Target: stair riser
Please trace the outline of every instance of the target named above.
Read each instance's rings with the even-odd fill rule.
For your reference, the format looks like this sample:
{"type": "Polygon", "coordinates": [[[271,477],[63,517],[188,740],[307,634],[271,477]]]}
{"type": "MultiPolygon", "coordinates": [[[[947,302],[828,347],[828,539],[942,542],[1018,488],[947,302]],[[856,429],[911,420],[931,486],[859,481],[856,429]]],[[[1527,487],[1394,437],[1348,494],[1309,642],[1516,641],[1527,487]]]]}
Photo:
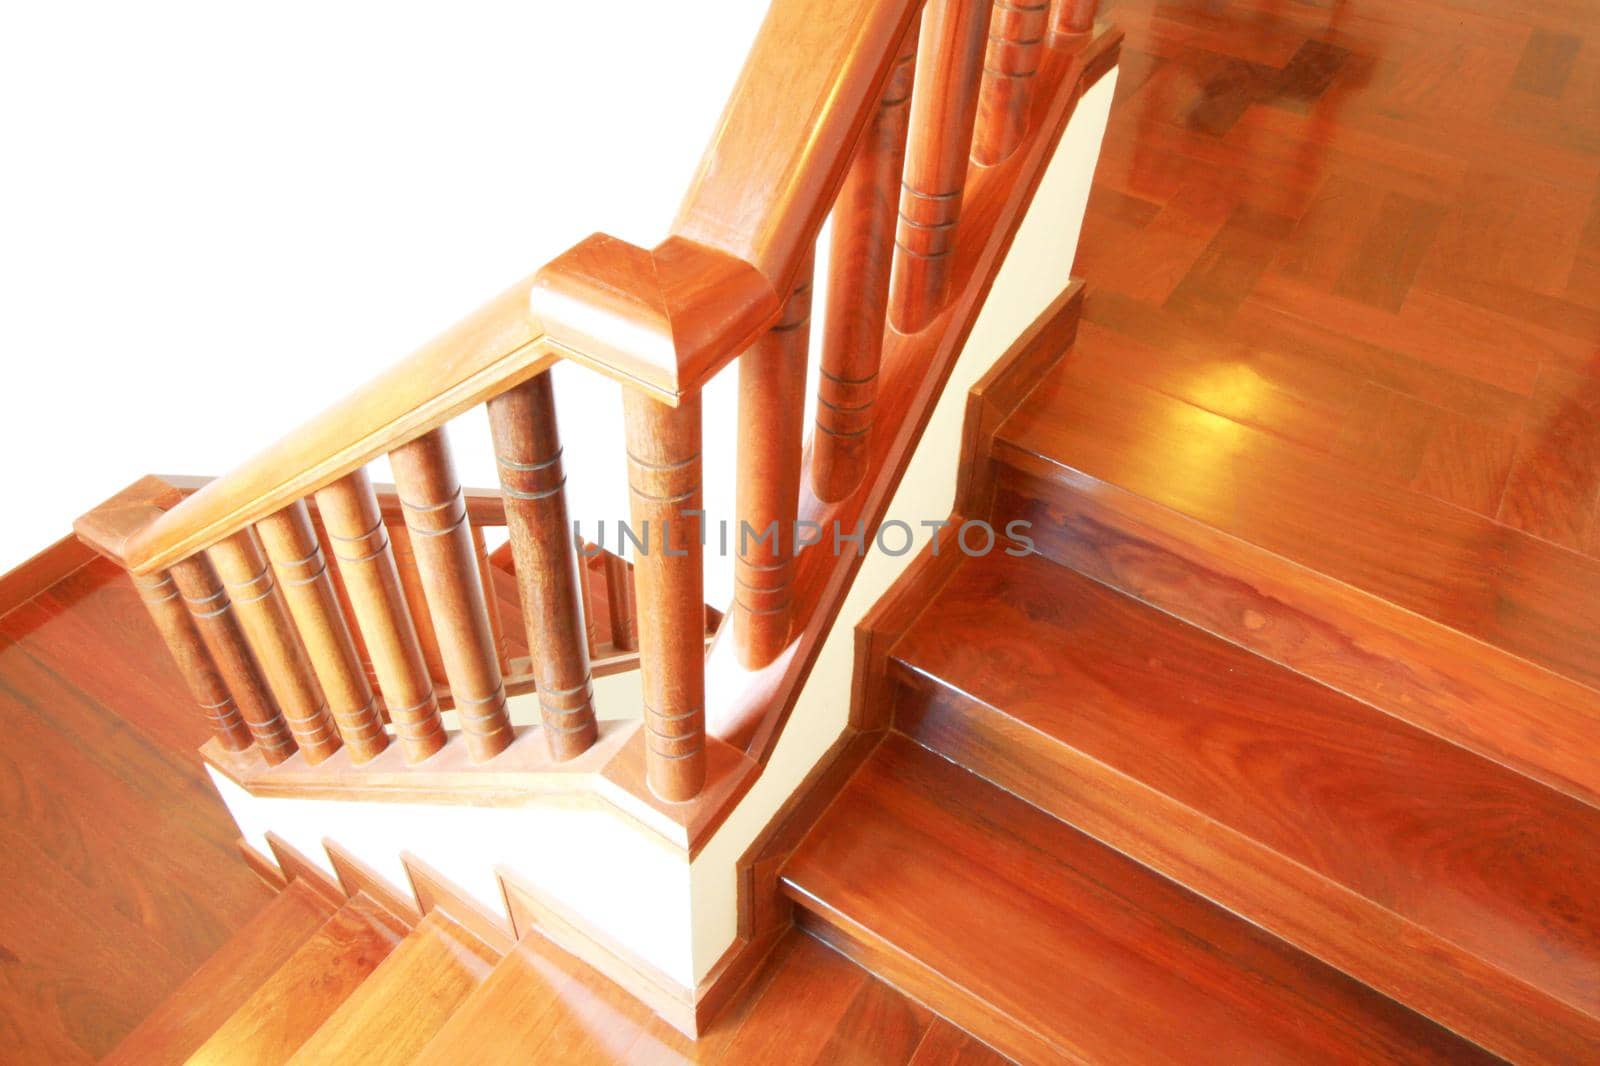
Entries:
{"type": "Polygon", "coordinates": [[[888,983],[919,1000],[929,1008],[1019,1063],[1059,1064],[1065,1062],[1089,1063],[1094,1060],[1072,1054],[1042,1039],[1019,1021],[1000,1013],[991,1002],[963,986],[956,975],[943,974],[902,951],[880,935],[827,907],[793,886],[785,884],[785,891],[797,904],[795,918],[797,926],[888,983]]]}
{"type": "Polygon", "coordinates": [[[1593,759],[1593,738],[1600,733],[1600,693],[1309,570],[1109,484],[997,442],[993,523],[1025,520],[1040,554],[1231,642],[1595,807],[1600,807],[1600,763],[1593,759]]]}
{"type": "Polygon", "coordinates": [[[900,683],[895,728],[928,748],[1135,860],[1479,1044],[1516,1061],[1558,1063],[1585,1060],[1600,1055],[1600,1021],[1492,967],[1440,937],[1082,753],[1050,739],[1001,712],[897,664],[895,674],[900,683]]]}

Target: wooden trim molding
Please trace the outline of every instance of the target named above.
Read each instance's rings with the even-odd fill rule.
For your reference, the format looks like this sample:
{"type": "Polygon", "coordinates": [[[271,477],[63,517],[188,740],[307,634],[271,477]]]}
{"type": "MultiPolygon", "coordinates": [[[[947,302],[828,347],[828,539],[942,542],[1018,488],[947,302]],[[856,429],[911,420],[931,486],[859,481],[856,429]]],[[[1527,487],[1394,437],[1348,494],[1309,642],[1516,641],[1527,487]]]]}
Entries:
{"type": "Polygon", "coordinates": [[[517,938],[509,913],[494,913],[459,888],[410,852],[402,852],[400,857],[409,879],[421,913],[424,917],[438,908],[484,943],[502,955],[511,952],[517,938]]]}
{"type": "Polygon", "coordinates": [[[0,576],[0,615],[4,615],[78,570],[94,558],[95,553],[73,534],[68,534],[0,576]]]}
{"type": "Polygon", "coordinates": [[[287,887],[289,881],[279,867],[276,859],[263,854],[241,836],[236,842],[236,847],[245,863],[256,876],[273,891],[281,891],[287,887]]]}
{"type": "Polygon", "coordinates": [[[414,897],[391,883],[331,838],[324,838],[323,846],[333,864],[336,876],[347,897],[353,897],[359,893],[364,893],[392,915],[413,928],[420,922],[423,914],[414,897]]]}
{"type": "Polygon", "coordinates": [[[286,880],[301,880],[335,905],[342,904],[348,896],[341,885],[318,864],[288,843],[276,833],[269,831],[266,835],[266,840],[286,880]]]}

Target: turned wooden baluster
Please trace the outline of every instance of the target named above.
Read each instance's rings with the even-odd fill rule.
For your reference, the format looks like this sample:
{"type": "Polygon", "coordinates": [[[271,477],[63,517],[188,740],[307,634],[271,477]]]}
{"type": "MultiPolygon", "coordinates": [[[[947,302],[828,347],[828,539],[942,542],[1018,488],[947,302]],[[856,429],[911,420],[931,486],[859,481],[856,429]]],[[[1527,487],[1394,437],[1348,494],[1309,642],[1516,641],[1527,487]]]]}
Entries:
{"type": "Polygon", "coordinates": [[[494,399],[488,406],[516,574],[543,726],[552,757],[562,761],[584,752],[598,736],[592,698],[588,633],[584,619],[582,574],[564,493],[565,478],[550,375],[545,372],[494,399]]]}
{"type": "Polygon", "coordinates": [[[246,529],[215,544],[206,551],[230,598],[235,613],[271,691],[305,759],[315,765],[339,750],[342,742],[334,728],[320,687],[314,678],[284,600],[254,532],[246,529]]]}
{"type": "Polygon", "coordinates": [[[1097,0],[1055,0],[1056,6],[1053,18],[1055,32],[1065,34],[1087,33],[1093,31],[1097,8],[1097,0]]]}
{"type": "Polygon", "coordinates": [[[132,577],[134,584],[151,617],[173,655],[180,672],[194,697],[205,713],[219,743],[228,751],[243,751],[252,744],[252,736],[235,701],[205,646],[185,605],[176,584],[169,572],[159,572],[153,575],[132,577]]]}
{"type": "Polygon", "coordinates": [[[915,22],[908,31],[878,107],[862,137],[833,211],[827,315],[821,362],[811,473],[812,487],[818,498],[831,503],[845,498],[859,485],[864,474],[885,328],[891,268],[919,28],[915,22]]]}
{"type": "Polygon", "coordinates": [[[390,456],[402,508],[452,696],[472,760],[485,761],[504,750],[513,740],[499,660],[464,502],[443,431],[438,428],[395,450],[390,456]]]}
{"type": "Polygon", "coordinates": [[[385,520],[392,552],[400,578],[405,600],[428,672],[436,686],[446,686],[448,682],[435,628],[412,547],[412,538],[403,518],[396,520],[385,520]]]}
{"type": "Polygon", "coordinates": [[[386,707],[407,762],[421,762],[446,744],[434,688],[412,619],[376,495],[364,470],[359,470],[317,492],[316,499],[357,624],[363,635],[386,707]]]}
{"type": "Polygon", "coordinates": [[[627,563],[620,555],[607,554],[604,560],[611,643],[614,649],[620,651],[631,651],[637,648],[637,617],[635,591],[631,574],[627,563]]]}
{"type": "Polygon", "coordinates": [[[498,598],[493,579],[493,567],[482,528],[474,525],[471,530],[475,555],[482,585],[497,657],[503,674],[509,669],[509,650],[503,627],[498,598]]]}
{"type": "Polygon", "coordinates": [[[278,764],[294,754],[296,744],[241,630],[230,599],[210,561],[202,553],[173,565],[170,572],[208,652],[266,762],[278,764]]]}
{"type": "Polygon", "coordinates": [[[924,9],[911,110],[911,130],[907,149],[889,311],[894,327],[902,333],[916,333],[926,326],[946,304],[951,282],[950,268],[962,203],[992,0],[930,0],[924,9]]]}
{"type": "Polygon", "coordinates": [[[791,583],[794,570],[794,530],[797,514],[801,463],[813,263],[808,256],[777,323],[739,358],[738,464],[734,618],[734,638],[742,664],[755,670],[769,664],[788,642],[791,624],[791,583]]]}
{"type": "Polygon", "coordinates": [[[1007,159],[1021,142],[1026,131],[1030,90],[1042,57],[1050,15],[1050,0],[994,0],[971,158],[982,166],[994,165],[1007,159]]]}
{"type": "Polygon", "coordinates": [[[705,781],[704,695],[705,621],[702,531],[701,510],[701,403],[699,393],[684,397],[677,408],[669,407],[632,388],[624,390],[631,523],[646,547],[634,559],[648,784],[657,796],[672,802],[690,799],[699,793],[705,781]]]}
{"type": "Polygon", "coordinates": [[[385,749],[388,741],[365,670],[345,618],[305,502],[300,501],[258,523],[257,531],[278,578],[282,593],[341,736],[355,762],[365,762],[385,749]]]}

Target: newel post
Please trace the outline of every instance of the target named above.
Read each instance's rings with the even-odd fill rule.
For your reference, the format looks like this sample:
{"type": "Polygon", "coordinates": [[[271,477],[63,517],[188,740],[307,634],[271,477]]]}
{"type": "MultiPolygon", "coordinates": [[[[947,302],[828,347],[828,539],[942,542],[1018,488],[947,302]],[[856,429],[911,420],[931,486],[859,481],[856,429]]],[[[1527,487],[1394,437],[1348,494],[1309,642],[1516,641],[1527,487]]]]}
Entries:
{"type": "Polygon", "coordinates": [[[624,394],[631,523],[644,548],[636,554],[634,564],[640,668],[643,693],[647,783],[656,795],[673,802],[692,799],[705,784],[704,621],[701,456],[701,409],[699,392],[686,396],[673,408],[629,387],[624,394]]]}

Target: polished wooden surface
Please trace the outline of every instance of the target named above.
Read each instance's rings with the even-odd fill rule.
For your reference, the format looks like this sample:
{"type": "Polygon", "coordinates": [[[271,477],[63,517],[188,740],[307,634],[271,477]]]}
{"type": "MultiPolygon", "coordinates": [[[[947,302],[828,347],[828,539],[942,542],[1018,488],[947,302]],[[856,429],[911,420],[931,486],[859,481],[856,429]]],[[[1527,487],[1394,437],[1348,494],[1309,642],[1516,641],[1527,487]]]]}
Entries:
{"type": "Polygon", "coordinates": [[[196,1064],[255,1064],[276,1066],[287,1061],[363,984],[402,940],[403,931],[372,900],[359,895],[345,904],[244,1000],[187,1061],[196,1064]]]}
{"type": "Polygon", "coordinates": [[[457,924],[440,914],[429,914],[421,922],[288,1061],[299,1063],[386,1064],[405,1061],[425,1046],[463,1000],[486,979],[500,956],[457,924]]]}
{"type": "Polygon", "coordinates": [[[819,498],[831,502],[844,498],[860,484],[866,473],[866,444],[871,428],[886,322],[889,287],[920,21],[906,31],[885,89],[863,135],[833,209],[827,300],[810,471],[813,490],[819,498]]]}
{"type": "Polygon", "coordinates": [[[964,561],[892,653],[908,688],[896,727],[1014,793],[1369,984],[1519,1062],[1600,1054],[1600,908],[1584,886],[1600,881],[1600,812],[1045,560],[997,555],[964,561]],[[1396,954],[1390,942],[1400,936],[1420,950],[1396,954]]]}
{"type": "Polygon", "coordinates": [[[860,132],[879,99],[897,47],[920,6],[915,0],[863,3],[858,0],[781,0],[771,5],[673,228],[674,234],[708,245],[755,266],[775,293],[788,293],[832,205],[860,132]]]}
{"type": "Polygon", "coordinates": [[[398,449],[390,456],[406,522],[454,703],[465,739],[474,760],[487,760],[505,749],[512,737],[497,647],[489,617],[486,596],[459,483],[443,430],[435,430],[398,449]]]}
{"type": "Polygon", "coordinates": [[[1051,0],[995,0],[991,18],[972,148],[972,161],[980,165],[992,165],[1005,159],[1021,142],[1026,131],[1028,96],[1044,49],[1050,17],[1051,0]]]}
{"type": "Polygon", "coordinates": [[[160,573],[133,578],[133,583],[197,703],[209,722],[214,736],[221,745],[232,751],[244,750],[253,742],[249,729],[202,639],[170,573],[160,573]]]}
{"type": "Polygon", "coordinates": [[[250,648],[243,626],[210,559],[202,555],[175,563],[170,572],[211,658],[223,679],[263,756],[271,763],[283,762],[295,752],[295,740],[267,680],[264,670],[250,648]]]}
{"type": "Polygon", "coordinates": [[[1445,1031],[900,736],[889,738],[849,784],[784,871],[785,881],[817,933],[1006,1053],[1024,1062],[1193,1062],[1197,1047],[1221,1061],[1469,1062],[1490,1059],[1445,1031]]]}
{"type": "Polygon", "coordinates": [[[385,749],[388,740],[366,673],[329,574],[328,565],[303,500],[257,523],[257,533],[276,573],[282,593],[340,736],[357,761],[368,759],[385,749]]]}
{"type": "Polygon", "coordinates": [[[543,374],[490,401],[489,413],[497,461],[506,502],[508,531],[546,740],[555,758],[571,758],[588,748],[597,737],[590,669],[590,640],[577,546],[568,516],[561,445],[550,374],[543,374]]]}
{"type": "Polygon", "coordinates": [[[370,658],[389,717],[408,762],[420,761],[437,752],[445,742],[437,701],[376,496],[364,470],[359,470],[319,491],[315,499],[331,540],[334,557],[370,658]]]}
{"type": "Polygon", "coordinates": [[[910,334],[923,330],[947,302],[953,285],[952,262],[965,190],[993,0],[927,0],[921,22],[890,292],[889,317],[897,331],[910,334]]]}
{"type": "Polygon", "coordinates": [[[624,395],[631,525],[647,543],[633,565],[649,785],[656,794],[670,801],[688,800],[699,792],[705,781],[705,672],[703,584],[704,548],[702,536],[702,431],[700,398],[695,394],[673,409],[633,389],[624,395]]]}
{"type": "Polygon", "coordinates": [[[254,532],[246,530],[225,539],[206,551],[206,555],[216,570],[255,659],[303,757],[309,762],[318,763],[339,749],[341,742],[272,569],[254,532]]]}
{"type": "Polygon", "coordinates": [[[0,758],[3,871],[8,899],[0,914],[0,940],[5,946],[5,981],[0,987],[0,1023],[6,1034],[5,1057],[20,1062],[88,1063],[106,1054],[271,898],[233,850],[237,832],[192,752],[211,732],[132,585],[109,563],[95,560],[0,618],[0,724],[9,739],[0,758]]]}
{"type": "Polygon", "coordinates": [[[772,661],[788,642],[792,618],[792,581],[804,431],[806,368],[810,337],[813,261],[808,257],[775,325],[740,358],[737,445],[737,479],[735,515],[733,637],[745,667],[758,670],[772,661]]]}
{"type": "Polygon", "coordinates": [[[245,1001],[332,917],[337,906],[303,882],[292,882],[198,969],[101,1062],[111,1066],[176,1066],[185,1062],[245,1001]]]}

